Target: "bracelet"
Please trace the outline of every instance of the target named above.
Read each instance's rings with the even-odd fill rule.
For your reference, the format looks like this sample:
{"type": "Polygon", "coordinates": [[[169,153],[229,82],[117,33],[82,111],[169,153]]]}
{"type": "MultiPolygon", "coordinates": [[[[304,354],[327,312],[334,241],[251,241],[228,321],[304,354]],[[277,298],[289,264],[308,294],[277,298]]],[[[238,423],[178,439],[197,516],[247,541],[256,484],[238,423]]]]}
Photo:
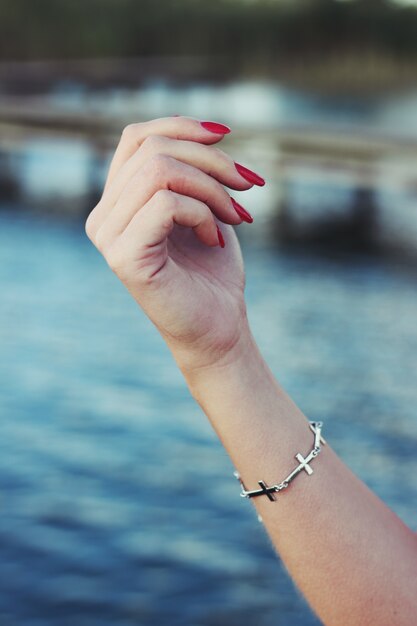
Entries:
{"type": "Polygon", "coordinates": [[[242,490],[240,496],[246,498],[251,498],[266,495],[271,502],[276,500],[275,494],[287,488],[294,478],[304,469],[309,476],[314,472],[309,463],[320,453],[321,449],[320,443],[326,444],[325,439],[321,436],[322,422],[309,421],[310,428],[314,434],[314,446],[308,455],[304,458],[301,453],[296,453],[295,458],[299,461],[299,465],[280,483],[275,485],[269,486],[262,480],[257,482],[261,488],[253,491],[247,490],[238,472],[234,471],[234,476],[239,480],[242,490]]]}

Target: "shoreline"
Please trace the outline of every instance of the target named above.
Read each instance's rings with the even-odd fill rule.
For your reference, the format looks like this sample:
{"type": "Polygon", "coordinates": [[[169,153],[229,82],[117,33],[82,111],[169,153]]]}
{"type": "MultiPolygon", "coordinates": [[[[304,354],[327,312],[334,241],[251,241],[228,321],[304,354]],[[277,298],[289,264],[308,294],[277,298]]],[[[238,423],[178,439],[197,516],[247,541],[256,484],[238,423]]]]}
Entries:
{"type": "Polygon", "coordinates": [[[358,53],[348,51],[327,56],[298,57],[278,60],[260,57],[239,59],[231,63],[230,58],[222,56],[214,57],[194,56],[121,57],[19,61],[0,61],[0,93],[25,95],[48,92],[59,81],[82,85],[101,91],[111,86],[129,89],[137,88],[151,81],[161,80],[180,85],[192,82],[219,84],[241,80],[265,80],[279,83],[289,88],[308,91],[319,95],[363,97],[378,96],[417,88],[417,57],[404,59],[371,51],[358,53]]]}

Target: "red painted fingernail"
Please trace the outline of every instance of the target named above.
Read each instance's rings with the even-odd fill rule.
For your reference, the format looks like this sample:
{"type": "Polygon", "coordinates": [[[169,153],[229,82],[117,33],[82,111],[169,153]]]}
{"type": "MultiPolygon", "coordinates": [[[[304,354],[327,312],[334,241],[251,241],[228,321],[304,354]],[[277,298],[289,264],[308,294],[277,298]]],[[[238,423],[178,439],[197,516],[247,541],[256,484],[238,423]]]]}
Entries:
{"type": "Polygon", "coordinates": [[[232,131],[231,130],[228,126],[218,123],[209,121],[203,121],[205,122],[200,122],[201,126],[207,130],[213,133],[223,135],[228,134],[232,131]]]}
{"type": "Polygon", "coordinates": [[[236,162],[235,161],[235,166],[239,174],[249,182],[259,186],[265,186],[265,180],[260,176],[251,170],[236,162]]]}
{"type": "Polygon", "coordinates": [[[224,238],[223,237],[222,233],[217,225],[216,225],[218,237],[219,243],[222,248],[226,247],[225,246],[224,238]]]}
{"type": "Polygon", "coordinates": [[[241,218],[244,221],[248,223],[252,223],[253,222],[253,218],[250,214],[250,213],[246,211],[243,207],[232,198],[231,197],[231,201],[233,205],[233,206],[237,213],[241,218]]]}

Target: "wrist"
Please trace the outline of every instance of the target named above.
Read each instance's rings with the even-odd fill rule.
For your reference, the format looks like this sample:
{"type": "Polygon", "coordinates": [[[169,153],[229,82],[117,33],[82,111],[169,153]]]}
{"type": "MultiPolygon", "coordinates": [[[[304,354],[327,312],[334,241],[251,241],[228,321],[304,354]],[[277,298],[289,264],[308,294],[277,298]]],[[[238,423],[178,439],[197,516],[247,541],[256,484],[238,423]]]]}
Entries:
{"type": "Polygon", "coordinates": [[[310,438],[307,419],[290,398],[280,386],[262,355],[256,342],[248,327],[231,350],[214,363],[207,366],[195,368],[183,373],[190,392],[208,418],[238,471],[245,469],[245,476],[270,476],[272,466],[276,475],[280,475],[277,454],[282,453],[283,460],[282,475],[287,469],[286,461],[288,450],[293,450],[302,440],[309,446],[310,438]],[[242,460],[254,459],[246,468],[242,464],[242,460]]]}
{"type": "Polygon", "coordinates": [[[182,372],[191,394],[200,404],[204,404],[206,400],[211,400],[211,396],[217,393],[221,396],[234,390],[238,393],[240,388],[241,393],[251,393],[254,387],[259,389],[267,385],[277,388],[278,385],[260,351],[248,324],[245,324],[235,343],[227,350],[218,355],[216,359],[200,365],[187,368],[180,368],[182,372]]]}
{"type": "Polygon", "coordinates": [[[254,341],[245,312],[234,324],[229,324],[229,328],[225,328],[224,336],[219,332],[210,329],[202,334],[200,338],[190,341],[186,338],[178,339],[161,333],[185,379],[190,382],[197,380],[206,372],[227,366],[240,359],[242,354],[246,352],[250,343],[254,341]]]}

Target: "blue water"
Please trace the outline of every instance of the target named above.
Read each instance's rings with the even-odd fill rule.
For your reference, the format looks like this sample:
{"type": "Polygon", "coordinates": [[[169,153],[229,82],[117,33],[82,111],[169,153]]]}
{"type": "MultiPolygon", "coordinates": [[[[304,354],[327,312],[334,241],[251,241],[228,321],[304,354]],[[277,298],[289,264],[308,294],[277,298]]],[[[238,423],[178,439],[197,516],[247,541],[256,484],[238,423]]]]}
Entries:
{"type": "MultiPolygon", "coordinates": [[[[9,626],[138,626],[311,626],[319,623],[293,585],[248,502],[241,499],[232,466],[200,408],[196,405],[160,336],[84,236],[82,224],[14,214],[7,211],[0,214],[0,508],[0,623],[9,626]]],[[[338,259],[314,258],[250,245],[250,238],[244,238],[248,308],[253,331],[274,373],[310,418],[324,420],[324,435],[340,457],[408,524],[417,531],[417,416],[416,353],[417,271],[372,258],[338,259]]]]}

